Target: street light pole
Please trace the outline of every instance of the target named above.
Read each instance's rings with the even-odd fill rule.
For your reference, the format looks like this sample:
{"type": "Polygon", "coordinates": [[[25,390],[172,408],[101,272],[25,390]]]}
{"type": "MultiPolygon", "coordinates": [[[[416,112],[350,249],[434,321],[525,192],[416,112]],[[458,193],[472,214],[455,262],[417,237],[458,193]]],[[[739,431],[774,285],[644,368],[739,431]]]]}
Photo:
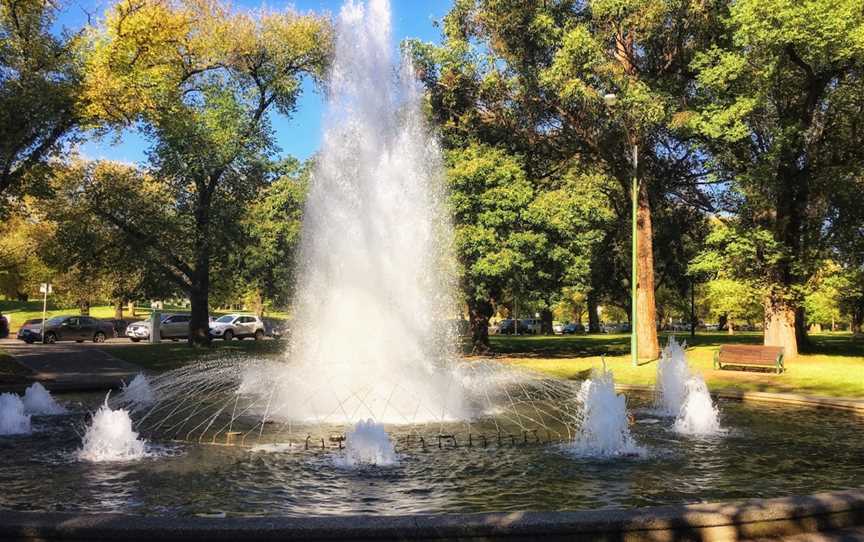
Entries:
{"type": "Polygon", "coordinates": [[[637,327],[638,320],[637,303],[638,268],[637,269],[638,249],[637,227],[638,217],[638,199],[639,195],[638,178],[638,147],[634,142],[632,152],[633,169],[632,184],[632,233],[631,282],[631,357],[633,367],[638,366],[638,350],[637,327]]]}
{"type": "MultiPolygon", "coordinates": [[[[632,244],[631,267],[631,358],[633,366],[638,366],[638,347],[637,330],[638,318],[637,314],[638,254],[638,243],[637,236],[639,187],[638,182],[638,147],[635,136],[628,132],[628,143],[632,143],[632,163],[633,167],[631,188],[632,210],[632,244]]],[[[613,93],[606,93],[603,99],[608,108],[614,108],[617,103],[617,95],[613,93]]]]}

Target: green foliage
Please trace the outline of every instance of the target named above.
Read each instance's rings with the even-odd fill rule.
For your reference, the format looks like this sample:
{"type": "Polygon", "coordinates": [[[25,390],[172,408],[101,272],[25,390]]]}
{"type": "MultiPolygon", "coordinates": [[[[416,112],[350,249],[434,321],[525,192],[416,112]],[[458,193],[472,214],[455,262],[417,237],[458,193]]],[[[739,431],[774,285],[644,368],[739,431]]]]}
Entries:
{"type": "MultiPolygon", "coordinates": [[[[49,158],[57,155],[64,141],[82,121],[81,105],[85,101],[80,93],[81,71],[78,36],[52,33],[56,12],[56,5],[46,0],[1,0],[0,5],[0,197],[42,190],[49,158]]],[[[5,210],[5,201],[0,201],[0,214],[5,210]]]]}

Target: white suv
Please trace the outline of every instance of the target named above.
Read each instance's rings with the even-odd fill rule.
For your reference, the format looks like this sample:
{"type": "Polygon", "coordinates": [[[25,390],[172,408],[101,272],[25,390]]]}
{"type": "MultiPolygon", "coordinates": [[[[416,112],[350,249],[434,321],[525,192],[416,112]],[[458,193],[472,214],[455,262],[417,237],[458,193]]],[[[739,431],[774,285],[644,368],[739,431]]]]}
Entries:
{"type": "Polygon", "coordinates": [[[256,340],[262,340],[265,336],[265,327],[263,321],[258,317],[253,315],[235,314],[228,314],[220,317],[210,323],[210,336],[214,338],[221,338],[226,341],[230,341],[235,338],[242,339],[248,337],[252,337],[256,340]]]}

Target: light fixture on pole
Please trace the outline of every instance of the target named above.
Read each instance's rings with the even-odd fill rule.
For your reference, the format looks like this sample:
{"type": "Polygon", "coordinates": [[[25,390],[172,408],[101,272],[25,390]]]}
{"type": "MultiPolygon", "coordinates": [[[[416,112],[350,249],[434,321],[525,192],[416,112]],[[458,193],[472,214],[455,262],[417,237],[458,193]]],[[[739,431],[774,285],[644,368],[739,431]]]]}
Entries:
{"type": "MultiPolygon", "coordinates": [[[[631,137],[632,149],[632,162],[633,170],[631,188],[632,214],[632,234],[631,279],[631,358],[633,366],[638,366],[637,314],[637,292],[638,276],[637,267],[638,249],[637,232],[639,187],[638,186],[638,148],[635,139],[631,137]]],[[[614,107],[618,101],[617,95],[613,93],[608,93],[603,96],[604,103],[610,108],[614,107]]]]}

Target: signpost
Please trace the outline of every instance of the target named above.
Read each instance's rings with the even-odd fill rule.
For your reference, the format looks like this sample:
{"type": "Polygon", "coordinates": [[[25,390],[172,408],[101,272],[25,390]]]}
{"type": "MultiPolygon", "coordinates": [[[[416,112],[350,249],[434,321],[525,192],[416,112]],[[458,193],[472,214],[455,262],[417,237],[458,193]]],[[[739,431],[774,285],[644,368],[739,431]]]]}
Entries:
{"type": "Polygon", "coordinates": [[[44,332],[46,323],[47,305],[47,297],[49,293],[53,293],[53,289],[51,283],[41,283],[39,292],[43,294],[43,301],[42,322],[40,326],[40,333],[42,336],[42,342],[45,343],[45,334],[44,332]]]}

